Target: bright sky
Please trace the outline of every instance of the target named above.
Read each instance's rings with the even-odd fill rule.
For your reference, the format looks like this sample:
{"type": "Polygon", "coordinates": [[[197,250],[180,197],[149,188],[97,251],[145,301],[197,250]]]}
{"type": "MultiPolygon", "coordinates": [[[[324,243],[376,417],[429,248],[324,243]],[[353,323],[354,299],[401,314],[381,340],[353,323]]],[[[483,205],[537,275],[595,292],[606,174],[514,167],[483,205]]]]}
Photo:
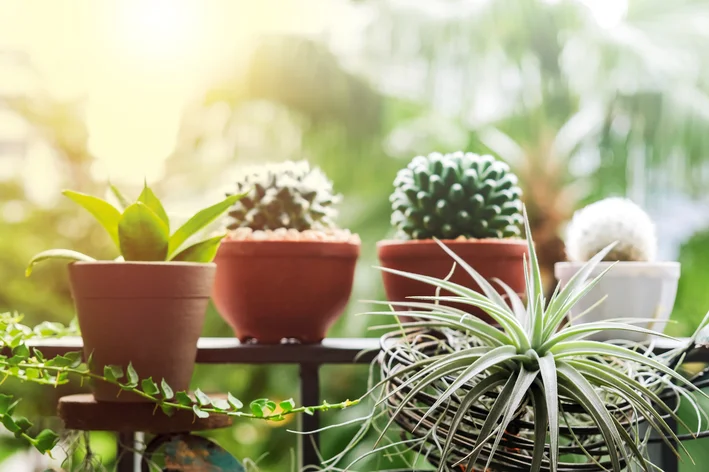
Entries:
{"type": "Polygon", "coordinates": [[[187,100],[206,85],[223,68],[230,66],[255,34],[266,32],[295,32],[318,35],[334,25],[333,19],[342,18],[346,0],[70,0],[57,1],[36,0],[0,0],[0,50],[25,50],[48,80],[54,93],[64,96],[88,96],[87,117],[90,135],[90,150],[97,158],[96,177],[128,181],[154,180],[161,177],[163,161],[173,150],[182,108],[187,100]]]}

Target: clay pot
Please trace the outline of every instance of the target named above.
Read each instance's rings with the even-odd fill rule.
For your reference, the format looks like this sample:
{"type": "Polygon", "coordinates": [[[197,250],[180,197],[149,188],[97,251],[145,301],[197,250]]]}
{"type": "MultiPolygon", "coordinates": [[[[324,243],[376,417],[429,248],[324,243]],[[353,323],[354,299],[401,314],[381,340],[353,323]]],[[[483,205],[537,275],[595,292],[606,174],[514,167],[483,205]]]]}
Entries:
{"type": "Polygon", "coordinates": [[[295,340],[301,343],[319,343],[326,335],[328,329],[343,312],[351,295],[356,263],[360,249],[360,243],[320,241],[224,240],[215,258],[217,269],[213,298],[218,311],[231,327],[242,342],[253,341],[265,344],[278,344],[284,339],[295,340]]]}
{"type": "MultiPolygon", "coordinates": [[[[202,329],[214,279],[216,267],[214,263],[162,262],[76,262],[69,266],[71,285],[84,345],[86,359],[93,352],[92,371],[103,376],[104,365],[121,365],[125,371],[131,362],[141,379],[150,377],[158,383],[164,378],[174,391],[188,390],[196,358],[197,345],[202,329]]],[[[100,380],[92,387],[96,401],[143,401],[142,397],[122,391],[117,398],[118,388],[100,380]]]]}
{"type": "MultiPolygon", "coordinates": [[[[525,288],[524,266],[523,259],[528,250],[526,240],[506,239],[483,239],[479,240],[442,240],[444,244],[452,250],[496,287],[501,294],[505,292],[491,279],[498,278],[507,284],[518,294],[524,294],[525,288]]],[[[379,259],[383,267],[444,279],[451,271],[454,261],[434,240],[384,240],[377,244],[379,259]]],[[[434,286],[382,271],[384,286],[389,301],[407,301],[408,296],[434,296],[436,290],[434,286]]],[[[458,264],[450,281],[480,292],[480,288],[458,264]]],[[[491,318],[479,309],[469,305],[450,303],[442,303],[476,315],[489,322],[493,322],[491,318]]],[[[450,292],[443,290],[441,296],[453,296],[450,292]]],[[[411,317],[402,317],[406,321],[410,321],[411,317]]],[[[394,307],[401,312],[407,309],[394,307]]]]}

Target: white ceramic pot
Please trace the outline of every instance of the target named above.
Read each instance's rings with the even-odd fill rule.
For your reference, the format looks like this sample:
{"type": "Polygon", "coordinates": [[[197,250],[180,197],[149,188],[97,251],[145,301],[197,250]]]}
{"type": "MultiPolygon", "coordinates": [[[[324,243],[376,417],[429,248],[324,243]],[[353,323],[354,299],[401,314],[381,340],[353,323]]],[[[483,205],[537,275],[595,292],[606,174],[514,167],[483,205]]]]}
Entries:
{"type": "MultiPolygon", "coordinates": [[[[608,296],[601,304],[577,321],[572,320],[572,324],[585,323],[616,318],[643,318],[656,320],[651,322],[633,325],[663,332],[674,305],[680,273],[680,264],[676,262],[617,262],[599,282],[571,311],[571,317],[579,315],[605,296],[608,296]]],[[[567,262],[555,263],[555,276],[563,287],[567,285],[571,277],[582,268],[583,263],[567,262]]],[[[588,339],[601,340],[622,339],[636,341],[645,341],[650,339],[646,334],[624,331],[610,331],[594,335],[588,339]]],[[[613,262],[600,262],[590,275],[589,280],[600,274],[610,266],[613,262]]]]}

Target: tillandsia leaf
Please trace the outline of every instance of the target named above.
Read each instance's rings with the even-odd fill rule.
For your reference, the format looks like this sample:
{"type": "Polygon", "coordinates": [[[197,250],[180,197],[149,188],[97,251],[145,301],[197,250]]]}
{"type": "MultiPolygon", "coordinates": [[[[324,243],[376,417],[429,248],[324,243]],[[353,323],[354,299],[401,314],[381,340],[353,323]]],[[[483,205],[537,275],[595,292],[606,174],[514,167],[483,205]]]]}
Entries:
{"type": "MultiPolygon", "coordinates": [[[[430,310],[427,315],[440,317],[438,319],[449,319],[452,327],[458,327],[467,331],[474,332],[478,335],[483,335],[494,339],[501,344],[513,344],[513,340],[504,332],[495,328],[488,323],[479,319],[475,316],[457,308],[429,303],[415,302],[411,301],[399,302],[375,302],[369,303],[424,310],[430,310]]],[[[428,300],[433,300],[433,297],[415,297],[415,299],[428,300]]],[[[386,314],[391,317],[391,310],[386,314]]]]}
{"type": "MultiPolygon", "coordinates": [[[[436,323],[440,326],[449,328],[454,327],[462,331],[471,332],[475,332],[476,336],[484,338],[486,342],[496,346],[508,344],[511,342],[507,339],[507,341],[503,333],[483,321],[475,320],[445,313],[435,313],[431,311],[415,311],[414,309],[407,311],[407,315],[426,320],[434,320],[430,323],[436,323]]],[[[391,311],[376,311],[363,313],[368,316],[384,316],[391,317],[391,311]]],[[[402,327],[407,328],[411,326],[422,326],[419,322],[400,323],[402,327]]],[[[379,326],[377,328],[399,327],[399,324],[395,325],[379,326]]],[[[414,306],[406,305],[410,308],[414,308],[414,306]]],[[[437,305],[430,305],[434,307],[437,305]]]]}
{"type": "Polygon", "coordinates": [[[454,394],[457,390],[489,368],[501,364],[518,356],[516,349],[512,346],[502,346],[491,350],[481,356],[467,368],[463,370],[453,383],[438,397],[436,401],[426,412],[419,423],[433,412],[454,394]]]}
{"type": "MultiPolygon", "coordinates": [[[[596,267],[614,247],[617,243],[612,243],[606,247],[587,262],[574,274],[566,285],[561,290],[555,290],[555,295],[550,301],[547,307],[545,329],[544,335],[547,337],[553,333],[566,315],[575,302],[571,302],[573,295],[579,291],[583,286],[592,272],[596,267]]],[[[610,267],[596,278],[596,283],[610,268],[610,267]]],[[[576,300],[581,299],[578,296],[576,300]]]]}
{"type": "MultiPolygon", "coordinates": [[[[462,421],[472,405],[477,401],[479,397],[489,392],[502,384],[509,383],[509,376],[505,373],[496,373],[483,379],[474,386],[465,396],[462,400],[450,424],[448,434],[446,437],[446,441],[442,449],[441,456],[446,457],[452,445],[453,440],[462,421]]],[[[445,469],[445,461],[441,461],[437,472],[443,472],[445,469]]],[[[484,437],[481,431],[479,438],[484,437]]]]}
{"type": "MultiPolygon", "coordinates": [[[[498,307],[483,296],[474,291],[460,285],[451,282],[447,282],[433,277],[415,274],[383,267],[378,267],[383,271],[398,275],[434,286],[442,288],[462,297],[466,297],[465,303],[480,308],[504,328],[513,338],[519,351],[526,351],[531,347],[528,337],[513,314],[509,310],[505,310],[498,307]]],[[[445,297],[438,297],[440,299],[444,301],[445,297]]]]}
{"type": "MultiPolygon", "coordinates": [[[[491,449],[486,466],[483,470],[487,470],[498,448],[503,436],[514,416],[517,409],[528,395],[531,386],[537,377],[539,371],[529,371],[522,365],[520,370],[510,397],[505,403],[505,412],[501,422],[499,430],[491,449]]],[[[472,472],[472,463],[469,468],[472,472]]]]}
{"type": "Polygon", "coordinates": [[[168,257],[173,255],[188,239],[214,221],[227,211],[233,205],[249,193],[247,192],[232,195],[218,203],[202,210],[193,216],[170,236],[169,241],[168,257]]]}
{"type": "Polygon", "coordinates": [[[206,263],[213,261],[214,258],[223,239],[227,235],[224,233],[196,243],[186,248],[173,256],[172,256],[171,260],[176,261],[206,263]]]}
{"type": "Polygon", "coordinates": [[[141,202],[137,202],[130,205],[124,212],[119,223],[119,237],[121,251],[126,261],[165,261],[168,253],[168,232],[167,227],[159,217],[148,206],[141,202]]]}
{"type": "Polygon", "coordinates": [[[117,248],[120,248],[118,233],[118,227],[121,214],[113,205],[99,198],[85,194],[69,190],[61,192],[73,201],[81,206],[93,215],[96,220],[102,225],[109,235],[117,248]]]}
{"type": "Polygon", "coordinates": [[[542,342],[543,324],[543,314],[544,304],[541,271],[538,261],[535,249],[526,209],[523,205],[523,217],[530,265],[529,265],[531,288],[530,292],[533,296],[529,298],[527,302],[529,307],[530,319],[532,326],[532,343],[535,347],[542,342]],[[535,316],[536,312],[541,315],[535,316]]]}
{"type": "Polygon", "coordinates": [[[560,379],[559,385],[566,391],[568,395],[581,405],[594,420],[602,434],[603,438],[607,445],[607,449],[613,468],[614,472],[622,472],[620,461],[618,454],[618,449],[622,453],[627,462],[629,462],[626,451],[623,446],[622,438],[618,432],[610,414],[607,410],[604,404],[588,381],[574,369],[562,363],[560,361],[557,365],[557,369],[560,379]]]}
{"type": "Polygon", "coordinates": [[[509,306],[504,300],[493,286],[464,260],[438,239],[434,237],[434,241],[469,274],[482,290],[484,295],[503,309],[509,310],[509,306]]]}
{"type": "Polygon", "coordinates": [[[529,314],[524,304],[518,294],[508,285],[503,281],[497,278],[492,278],[493,282],[497,283],[504,291],[510,301],[513,312],[519,321],[523,329],[527,330],[529,326],[529,314]]]}
{"type": "Polygon", "coordinates": [[[680,341],[678,339],[666,334],[657,332],[653,330],[631,325],[631,324],[616,322],[602,322],[591,322],[565,328],[549,339],[538,349],[541,352],[546,352],[554,346],[571,338],[580,339],[587,337],[600,332],[619,331],[626,331],[656,336],[675,341],[680,341]]]}
{"type": "Polygon", "coordinates": [[[554,472],[558,469],[559,435],[559,417],[558,384],[555,359],[552,354],[548,354],[539,358],[540,377],[541,377],[546,404],[546,410],[548,415],[548,419],[550,443],[550,450],[549,454],[550,460],[550,471],[554,472]]]}
{"type": "MultiPolygon", "coordinates": [[[[504,427],[499,424],[500,419],[505,412],[513,396],[516,380],[515,378],[508,374],[507,380],[503,388],[497,397],[486,418],[478,434],[478,441],[477,447],[471,453],[468,458],[467,465],[465,471],[472,471],[482,449],[483,444],[488,441],[488,437],[492,435],[496,429],[502,431],[504,427]]],[[[490,457],[491,458],[495,450],[491,450],[490,457]]]]}
{"type": "Polygon", "coordinates": [[[93,262],[96,260],[91,257],[75,251],[66,249],[53,249],[51,250],[43,251],[33,257],[28,264],[25,272],[26,276],[30,276],[35,265],[40,262],[51,259],[60,259],[72,261],[93,262]]]}
{"type": "Polygon", "coordinates": [[[144,187],[138,198],[138,201],[143,203],[155,213],[166,226],[169,234],[170,226],[169,218],[161,202],[151,189],[147,186],[147,182],[145,182],[144,187]]]}
{"type": "Polygon", "coordinates": [[[621,346],[595,341],[585,341],[578,340],[562,342],[550,349],[557,360],[569,357],[584,356],[598,356],[605,355],[633,361],[643,365],[651,367],[671,377],[691,390],[698,392],[709,400],[709,396],[684,377],[665,365],[653,359],[621,346]]]}
{"type": "MultiPolygon", "coordinates": [[[[533,455],[530,470],[530,472],[539,472],[543,462],[545,449],[548,424],[548,412],[547,410],[544,389],[534,386],[530,389],[534,418],[534,440],[533,455]]],[[[551,472],[556,472],[556,462],[550,468],[551,472]]],[[[550,450],[550,456],[553,454],[550,450]]]]}
{"type": "Polygon", "coordinates": [[[640,384],[622,373],[615,371],[611,374],[597,367],[582,362],[568,361],[567,364],[574,368],[598,385],[616,390],[618,395],[622,395],[628,403],[638,410],[651,427],[660,433],[661,438],[667,445],[673,453],[678,454],[674,446],[667,438],[668,436],[673,439],[688,453],[681,442],[679,442],[673,430],[656,410],[657,407],[665,410],[683,426],[686,427],[683,421],[663,402],[650,391],[640,384]],[[654,406],[637,393],[636,389],[643,392],[656,402],[654,406]]]}
{"type": "Polygon", "coordinates": [[[607,267],[604,271],[581,288],[570,293],[567,299],[560,307],[557,311],[547,310],[548,316],[544,334],[545,339],[551,336],[558,328],[573,307],[597,285],[604,276],[612,269],[613,265],[607,267]]]}

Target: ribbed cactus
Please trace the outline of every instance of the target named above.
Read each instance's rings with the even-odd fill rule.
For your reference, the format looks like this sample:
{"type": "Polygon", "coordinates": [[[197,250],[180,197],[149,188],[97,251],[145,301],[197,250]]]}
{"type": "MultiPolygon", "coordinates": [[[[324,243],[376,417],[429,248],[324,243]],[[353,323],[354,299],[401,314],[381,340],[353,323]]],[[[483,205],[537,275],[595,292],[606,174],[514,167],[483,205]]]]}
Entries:
{"type": "Polygon", "coordinates": [[[431,153],[427,156],[417,156],[403,169],[398,172],[394,182],[395,189],[390,198],[393,211],[390,223],[398,230],[398,237],[406,239],[425,239],[436,237],[440,239],[471,238],[502,238],[519,236],[522,217],[521,190],[516,176],[510,172],[509,166],[491,156],[457,152],[450,154],[431,153]]]}
{"type": "Polygon", "coordinates": [[[318,167],[311,168],[307,161],[287,162],[258,166],[246,171],[236,183],[236,193],[252,190],[234,205],[229,213],[229,221],[227,225],[228,229],[249,228],[255,231],[261,230],[292,229],[299,231],[326,229],[336,227],[333,220],[337,215],[337,210],[331,206],[339,201],[340,196],[333,194],[333,184],[318,167]]]}
{"type": "Polygon", "coordinates": [[[616,247],[605,257],[605,261],[651,261],[655,259],[657,248],[657,242],[654,223],[645,211],[629,199],[612,197],[591,204],[575,213],[567,229],[566,242],[567,257],[570,261],[579,262],[587,261],[609,244],[617,241],[616,247]]]}

